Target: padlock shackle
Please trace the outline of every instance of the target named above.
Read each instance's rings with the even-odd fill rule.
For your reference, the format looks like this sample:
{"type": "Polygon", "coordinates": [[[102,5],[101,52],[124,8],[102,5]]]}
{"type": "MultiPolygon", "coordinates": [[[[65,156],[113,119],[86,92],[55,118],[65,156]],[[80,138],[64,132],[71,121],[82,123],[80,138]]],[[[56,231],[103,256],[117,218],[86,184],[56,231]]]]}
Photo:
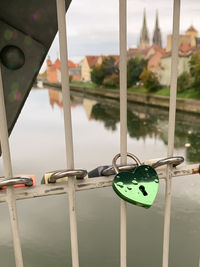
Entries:
{"type": "MultiPolygon", "coordinates": [[[[117,159],[121,157],[121,154],[119,153],[113,158],[112,162],[113,168],[115,171],[117,175],[119,172],[119,170],[116,164],[117,159]]],[[[134,155],[128,152],[127,153],[127,157],[129,157],[133,159],[137,164],[139,167],[141,164],[141,163],[139,159],[134,155]]]]}
{"type": "Polygon", "coordinates": [[[170,157],[162,159],[158,161],[153,164],[152,165],[152,166],[154,169],[161,166],[166,165],[173,165],[171,166],[175,167],[179,165],[184,162],[184,157],[180,156],[172,156],[174,157],[170,157]]]}
{"type": "Polygon", "coordinates": [[[83,179],[87,174],[87,170],[81,169],[69,169],[65,170],[60,170],[56,171],[51,175],[49,179],[49,183],[56,183],[57,180],[62,178],[71,177],[76,177],[78,179],[83,179]]]}

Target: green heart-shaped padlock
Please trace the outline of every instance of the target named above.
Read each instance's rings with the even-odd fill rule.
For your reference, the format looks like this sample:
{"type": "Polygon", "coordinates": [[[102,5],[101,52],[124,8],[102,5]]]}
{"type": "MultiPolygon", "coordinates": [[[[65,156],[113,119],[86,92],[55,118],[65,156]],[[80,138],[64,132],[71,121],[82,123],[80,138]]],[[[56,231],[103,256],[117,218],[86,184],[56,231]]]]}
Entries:
{"type": "Polygon", "coordinates": [[[147,165],[142,165],[137,157],[130,153],[127,153],[127,157],[128,156],[135,160],[138,165],[133,172],[124,171],[120,173],[116,165],[116,160],[120,157],[120,153],[116,155],[113,160],[113,167],[117,173],[113,181],[112,187],[119,197],[126,201],[136,205],[141,206],[145,208],[150,208],[153,203],[158,192],[159,180],[158,176],[156,172],[151,166],[147,165]]]}

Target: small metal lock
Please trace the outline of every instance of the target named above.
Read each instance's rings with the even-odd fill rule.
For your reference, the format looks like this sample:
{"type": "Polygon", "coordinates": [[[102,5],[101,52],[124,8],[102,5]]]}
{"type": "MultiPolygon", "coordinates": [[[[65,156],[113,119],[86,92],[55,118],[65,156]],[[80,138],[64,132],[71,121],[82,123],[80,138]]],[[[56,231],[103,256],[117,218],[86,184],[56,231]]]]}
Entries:
{"type": "Polygon", "coordinates": [[[117,159],[122,155],[118,154],[114,157],[112,164],[116,174],[114,178],[112,186],[117,195],[124,200],[133,204],[147,208],[151,207],[156,197],[158,190],[159,183],[159,179],[155,169],[148,165],[142,165],[139,159],[134,155],[130,153],[127,153],[127,156],[133,159],[137,163],[137,167],[131,172],[129,171],[125,171],[119,172],[116,163],[117,159]]]}

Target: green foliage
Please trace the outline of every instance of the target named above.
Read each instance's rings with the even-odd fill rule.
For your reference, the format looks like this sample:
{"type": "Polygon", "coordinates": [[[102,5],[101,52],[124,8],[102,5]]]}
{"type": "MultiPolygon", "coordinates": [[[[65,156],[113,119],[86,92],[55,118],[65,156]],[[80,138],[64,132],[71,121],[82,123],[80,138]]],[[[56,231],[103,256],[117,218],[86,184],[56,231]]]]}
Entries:
{"type": "Polygon", "coordinates": [[[119,87],[119,75],[115,73],[113,73],[113,74],[106,77],[105,78],[103,81],[103,85],[106,87],[110,88],[114,88],[119,87]]]}
{"type": "Polygon", "coordinates": [[[177,82],[177,84],[178,92],[182,92],[188,90],[190,88],[191,88],[192,83],[192,79],[191,75],[187,72],[186,71],[184,72],[183,73],[179,75],[177,82]]]}
{"type": "Polygon", "coordinates": [[[101,67],[101,65],[97,65],[99,66],[93,66],[91,74],[91,78],[92,82],[98,85],[102,85],[102,83],[104,79],[104,75],[103,71],[101,67]]]}
{"type": "Polygon", "coordinates": [[[200,87],[200,54],[194,54],[191,58],[190,63],[189,61],[190,67],[190,71],[191,75],[193,78],[193,82],[192,86],[195,88],[199,89],[200,87]]]}
{"type": "Polygon", "coordinates": [[[153,92],[158,90],[160,87],[160,85],[158,79],[155,74],[151,71],[150,71],[145,68],[141,74],[140,73],[140,77],[139,77],[142,82],[149,92],[153,92]]]}
{"type": "Polygon", "coordinates": [[[111,56],[107,57],[105,57],[101,65],[102,70],[104,74],[104,77],[112,75],[113,73],[118,74],[119,72],[119,70],[115,63],[115,59],[111,56]]]}
{"type": "Polygon", "coordinates": [[[117,129],[117,123],[118,123],[120,119],[120,115],[119,108],[105,104],[99,103],[98,103],[94,105],[92,109],[92,117],[99,121],[103,121],[104,123],[105,128],[113,130],[113,131],[117,129]]]}
{"type": "Polygon", "coordinates": [[[139,83],[140,78],[139,77],[140,75],[143,71],[147,64],[147,61],[140,57],[134,57],[128,61],[127,70],[127,86],[130,87],[134,86],[138,81],[139,83]]]}
{"type": "Polygon", "coordinates": [[[91,74],[91,80],[98,85],[108,84],[110,83],[114,87],[118,86],[119,83],[117,77],[119,77],[119,70],[115,63],[115,59],[112,57],[105,57],[101,65],[95,66],[93,68],[91,74]],[[116,84],[113,84],[113,82],[116,82],[116,84]]]}

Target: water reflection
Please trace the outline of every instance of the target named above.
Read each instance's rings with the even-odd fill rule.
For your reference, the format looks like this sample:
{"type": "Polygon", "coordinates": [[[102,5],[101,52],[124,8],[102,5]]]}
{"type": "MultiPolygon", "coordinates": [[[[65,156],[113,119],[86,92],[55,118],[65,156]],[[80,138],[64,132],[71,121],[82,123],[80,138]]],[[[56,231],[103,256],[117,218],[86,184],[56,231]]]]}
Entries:
{"type": "MultiPolygon", "coordinates": [[[[140,139],[144,140],[148,137],[156,139],[162,140],[165,145],[167,144],[168,122],[168,110],[159,108],[141,105],[134,103],[128,103],[127,119],[128,133],[131,138],[140,139]]],[[[76,92],[72,92],[72,107],[82,104],[89,120],[94,120],[103,122],[104,126],[107,130],[116,131],[120,118],[119,102],[111,99],[96,97],[89,95],[81,94],[76,92]]],[[[200,117],[199,115],[180,112],[177,112],[176,118],[175,141],[175,148],[185,148],[186,152],[186,160],[189,162],[200,162],[200,117]]],[[[50,89],[49,92],[49,100],[52,108],[55,104],[61,108],[63,107],[61,91],[50,89]]]]}
{"type": "MultiPolygon", "coordinates": [[[[164,144],[167,144],[168,120],[168,111],[163,109],[152,107],[145,107],[141,105],[135,104],[129,104],[128,107],[127,116],[128,132],[130,137],[138,139],[144,139],[148,137],[158,138],[164,142],[164,144]]],[[[199,162],[200,142],[200,116],[189,114],[179,113],[178,111],[176,119],[175,142],[175,148],[186,148],[186,153],[187,161],[192,162],[199,162]]],[[[93,106],[92,113],[92,117],[97,120],[103,120],[105,128],[112,130],[116,130],[117,123],[119,122],[119,106],[113,106],[107,103],[98,103],[93,106]]]]}
{"type": "MultiPolygon", "coordinates": [[[[128,132],[130,137],[138,139],[144,139],[148,137],[158,138],[164,142],[164,144],[167,144],[168,120],[168,111],[163,109],[152,107],[145,107],[141,105],[135,104],[128,104],[127,119],[128,132]]],[[[200,148],[200,116],[189,114],[179,113],[178,111],[176,119],[175,142],[175,148],[186,148],[186,160],[189,162],[199,162],[200,158],[199,156],[200,148]]],[[[94,119],[103,121],[104,125],[107,129],[116,130],[116,126],[119,121],[119,107],[110,105],[105,103],[98,103],[93,106],[92,115],[94,119]]]]}
{"type": "Polygon", "coordinates": [[[61,91],[50,89],[48,90],[49,96],[49,102],[52,108],[54,108],[55,104],[56,105],[61,108],[63,108],[62,94],[61,91]]]}
{"type": "MultiPolygon", "coordinates": [[[[49,102],[53,110],[54,106],[58,106],[59,108],[63,109],[63,102],[61,90],[55,89],[48,89],[49,97],[49,102]]],[[[82,104],[82,99],[79,98],[81,97],[77,97],[76,96],[72,97],[73,99],[73,100],[71,104],[72,107],[75,107],[82,104]]]]}
{"type": "MultiPolygon", "coordinates": [[[[62,169],[66,166],[62,104],[61,91],[35,90],[31,92],[14,129],[10,139],[13,159],[13,169],[15,174],[35,173],[38,185],[44,173],[53,169],[62,169]]],[[[67,199],[65,195],[36,198],[17,202],[19,218],[21,239],[25,266],[52,267],[71,266],[70,236],[67,199]]],[[[77,216],[79,239],[80,263],[82,267],[114,267],[118,266],[120,261],[119,240],[119,199],[113,192],[112,188],[104,188],[96,190],[89,190],[82,192],[77,192],[77,216]]],[[[72,97],[72,116],[75,162],[76,167],[85,168],[89,171],[95,167],[101,165],[110,164],[114,154],[119,152],[119,102],[103,98],[98,98],[73,92],[72,97]]],[[[172,211],[171,226],[172,231],[171,238],[170,267],[180,267],[197,266],[199,259],[199,243],[200,222],[199,209],[200,201],[199,196],[200,186],[198,174],[192,176],[173,179],[172,211]]],[[[157,198],[152,208],[147,210],[128,204],[127,210],[128,242],[128,266],[139,266],[160,267],[162,262],[163,215],[164,211],[164,181],[161,181],[157,198]]],[[[166,155],[167,126],[168,114],[166,110],[128,103],[128,148],[143,160],[166,155]]],[[[177,114],[176,147],[183,147],[174,151],[179,155],[183,155],[194,146],[196,150],[192,154],[198,153],[198,134],[199,116],[177,114]]],[[[0,248],[1,266],[12,267],[14,263],[8,211],[6,204],[1,204],[0,239],[0,248]]],[[[0,175],[2,171],[2,164],[0,160],[0,175]]]]}

